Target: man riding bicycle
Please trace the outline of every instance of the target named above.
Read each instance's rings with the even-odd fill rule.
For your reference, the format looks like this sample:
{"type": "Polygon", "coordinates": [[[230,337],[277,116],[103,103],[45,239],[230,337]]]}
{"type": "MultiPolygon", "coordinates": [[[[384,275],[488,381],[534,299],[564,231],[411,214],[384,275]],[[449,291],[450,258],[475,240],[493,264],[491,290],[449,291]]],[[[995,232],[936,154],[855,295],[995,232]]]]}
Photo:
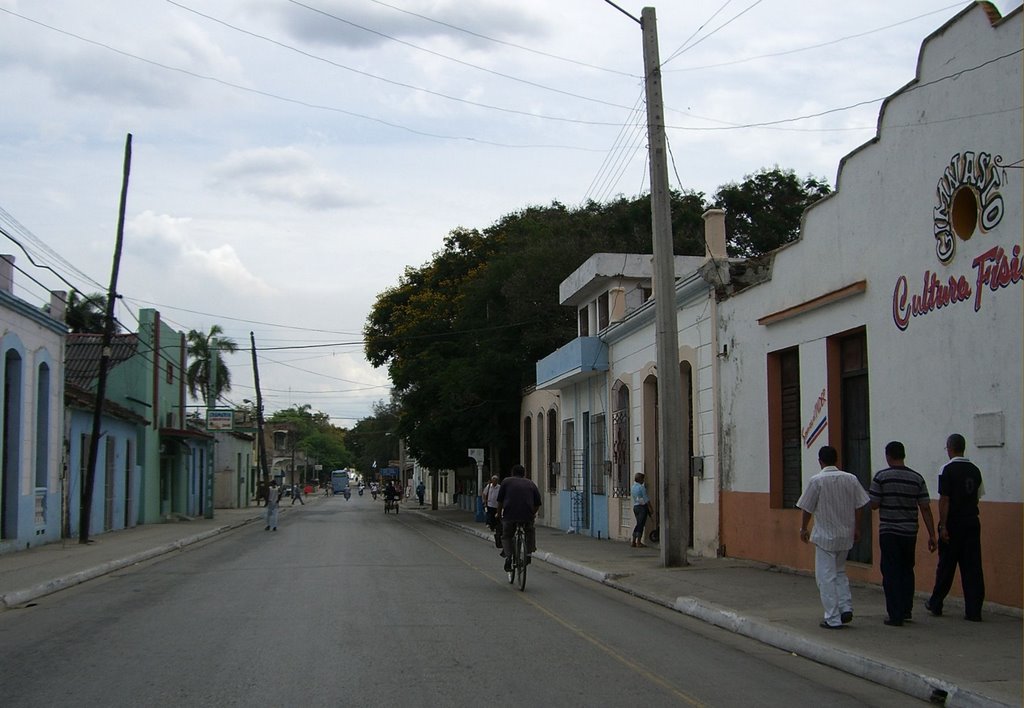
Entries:
{"type": "Polygon", "coordinates": [[[525,528],[527,547],[526,564],[530,561],[530,554],[536,551],[536,535],[534,519],[541,506],[541,495],[535,483],[525,477],[525,468],[518,464],[512,467],[512,475],[501,482],[497,497],[498,507],[498,515],[502,522],[502,546],[505,559],[504,568],[507,573],[512,569],[513,556],[512,545],[516,524],[522,523],[525,528]]]}

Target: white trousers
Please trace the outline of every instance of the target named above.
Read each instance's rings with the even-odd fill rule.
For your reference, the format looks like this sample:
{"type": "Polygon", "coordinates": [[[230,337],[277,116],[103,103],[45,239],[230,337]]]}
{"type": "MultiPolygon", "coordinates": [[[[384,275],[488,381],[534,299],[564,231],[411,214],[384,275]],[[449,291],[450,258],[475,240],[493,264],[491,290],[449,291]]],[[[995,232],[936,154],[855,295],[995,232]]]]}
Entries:
{"type": "Polygon", "coordinates": [[[845,568],[848,550],[836,551],[828,551],[815,546],[815,575],[822,605],[824,609],[824,621],[832,626],[839,626],[841,622],[841,614],[848,611],[852,612],[852,597],[848,579],[845,568]]]}

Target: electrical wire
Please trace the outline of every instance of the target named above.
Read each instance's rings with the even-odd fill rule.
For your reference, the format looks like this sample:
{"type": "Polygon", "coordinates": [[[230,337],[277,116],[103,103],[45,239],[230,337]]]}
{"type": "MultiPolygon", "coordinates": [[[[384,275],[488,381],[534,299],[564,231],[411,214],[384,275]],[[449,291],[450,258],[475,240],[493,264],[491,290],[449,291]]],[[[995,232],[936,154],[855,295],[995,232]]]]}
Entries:
{"type": "MultiPolygon", "coordinates": [[[[272,44],[314,60],[375,80],[448,100],[481,108],[546,120],[574,123],[582,122],[575,119],[546,115],[488,104],[446,94],[426,88],[398,81],[348,66],[269,37],[244,29],[220,19],[194,9],[174,0],[165,0],[165,2],[238,32],[272,44]]],[[[548,90],[611,107],[628,110],[627,106],[589,97],[569,93],[549,87],[544,87],[538,84],[531,84],[548,90]]],[[[581,121],[585,124],[593,124],[589,121],[581,121]]],[[[516,79],[523,82],[526,80],[516,79]]]]}
{"type": "Polygon", "coordinates": [[[635,79],[641,79],[644,77],[617,70],[599,66],[589,63],[553,54],[489,36],[446,22],[437,19],[386,3],[381,0],[368,0],[376,4],[410,16],[416,17],[432,23],[452,29],[486,41],[531,53],[540,56],[592,69],[635,79]]]}

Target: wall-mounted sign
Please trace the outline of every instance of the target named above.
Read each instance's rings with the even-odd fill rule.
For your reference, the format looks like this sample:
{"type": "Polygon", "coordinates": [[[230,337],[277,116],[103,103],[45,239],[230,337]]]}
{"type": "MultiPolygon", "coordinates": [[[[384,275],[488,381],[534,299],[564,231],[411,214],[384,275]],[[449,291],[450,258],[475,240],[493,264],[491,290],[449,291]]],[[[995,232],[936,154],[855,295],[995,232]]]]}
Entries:
{"type": "Polygon", "coordinates": [[[234,411],[230,409],[212,409],[206,411],[206,427],[208,431],[229,431],[233,429],[234,411]]]}
{"type": "Polygon", "coordinates": [[[823,388],[816,401],[810,421],[804,428],[802,432],[805,448],[810,448],[827,427],[827,413],[826,402],[827,404],[826,390],[823,388]]]}

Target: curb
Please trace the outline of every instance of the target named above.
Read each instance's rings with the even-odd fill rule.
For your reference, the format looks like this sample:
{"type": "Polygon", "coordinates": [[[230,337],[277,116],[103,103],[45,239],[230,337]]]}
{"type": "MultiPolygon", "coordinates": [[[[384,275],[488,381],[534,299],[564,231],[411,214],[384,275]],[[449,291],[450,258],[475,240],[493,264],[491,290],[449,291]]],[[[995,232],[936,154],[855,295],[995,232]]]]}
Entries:
{"type": "Polygon", "coordinates": [[[258,517],[248,519],[215,528],[118,559],[105,562],[91,568],[73,573],[20,590],[11,591],[0,596],[0,609],[9,610],[42,597],[55,593],[135,564],[143,562],[205,540],[255,521],[258,517]]]}
{"type": "MultiPolygon", "coordinates": [[[[538,549],[533,557],[611,588],[782,650],[859,677],[919,699],[954,708],[1013,708],[1007,704],[932,676],[909,669],[890,665],[843,649],[822,644],[806,637],[740,614],[733,610],[712,604],[695,597],[678,597],[673,600],[640,590],[621,582],[613,575],[538,549]]],[[[431,521],[489,541],[492,535],[460,523],[419,514],[431,521]]]]}

